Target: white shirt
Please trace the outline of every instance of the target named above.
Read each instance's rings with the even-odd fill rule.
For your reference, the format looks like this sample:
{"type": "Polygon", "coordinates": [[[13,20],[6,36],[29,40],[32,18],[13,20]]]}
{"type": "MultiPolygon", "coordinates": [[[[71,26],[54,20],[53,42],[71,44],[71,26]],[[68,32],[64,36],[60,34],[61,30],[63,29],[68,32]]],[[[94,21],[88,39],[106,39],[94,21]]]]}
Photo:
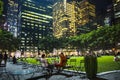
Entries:
{"type": "Polygon", "coordinates": [[[43,67],[47,67],[48,65],[47,60],[45,58],[41,58],[40,60],[41,64],[43,67]]]}

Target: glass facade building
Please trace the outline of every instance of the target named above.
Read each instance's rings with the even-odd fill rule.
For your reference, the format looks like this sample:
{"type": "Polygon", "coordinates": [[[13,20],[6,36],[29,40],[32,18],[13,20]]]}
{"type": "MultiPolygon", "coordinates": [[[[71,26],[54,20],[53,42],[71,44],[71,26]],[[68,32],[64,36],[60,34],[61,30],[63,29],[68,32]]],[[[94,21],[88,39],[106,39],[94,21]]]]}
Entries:
{"type": "Polygon", "coordinates": [[[120,0],[114,0],[114,12],[115,22],[116,24],[120,23],[120,0]]]}
{"type": "Polygon", "coordinates": [[[17,38],[18,36],[21,40],[21,44],[20,49],[21,51],[32,52],[38,52],[39,48],[39,41],[40,39],[45,37],[47,36],[51,36],[52,34],[52,3],[48,1],[42,0],[9,0],[8,18],[8,23],[9,27],[14,27],[14,26],[16,27],[15,30],[13,28],[14,35],[16,30],[17,35],[16,33],[17,38]],[[11,5],[12,4],[14,5],[11,5]]]}
{"type": "Polygon", "coordinates": [[[18,23],[19,17],[18,16],[19,10],[18,6],[19,8],[18,1],[19,0],[8,0],[8,5],[7,9],[8,7],[7,12],[7,21],[8,31],[9,31],[16,37],[17,37],[18,27],[18,23]]]}

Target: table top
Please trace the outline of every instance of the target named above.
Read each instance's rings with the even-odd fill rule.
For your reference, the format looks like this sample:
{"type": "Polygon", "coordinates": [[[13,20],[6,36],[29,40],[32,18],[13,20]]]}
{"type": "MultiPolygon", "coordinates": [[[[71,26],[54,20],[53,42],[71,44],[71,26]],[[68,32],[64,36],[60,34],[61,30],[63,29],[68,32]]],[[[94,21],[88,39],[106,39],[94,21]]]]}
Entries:
{"type": "Polygon", "coordinates": [[[35,72],[35,70],[31,69],[24,69],[20,70],[10,71],[10,74],[15,75],[22,75],[31,74],[35,72]]]}

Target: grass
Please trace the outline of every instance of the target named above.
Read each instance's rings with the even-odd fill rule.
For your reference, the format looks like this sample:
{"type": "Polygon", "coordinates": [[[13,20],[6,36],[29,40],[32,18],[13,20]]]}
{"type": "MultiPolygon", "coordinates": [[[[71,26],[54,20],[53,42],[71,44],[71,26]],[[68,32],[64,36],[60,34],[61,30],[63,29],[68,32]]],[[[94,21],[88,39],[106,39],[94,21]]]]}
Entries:
{"type": "MultiPolygon", "coordinates": [[[[102,57],[98,57],[98,73],[103,72],[115,70],[120,70],[120,61],[119,64],[117,62],[113,61],[114,57],[115,56],[100,56],[102,57]]],[[[83,60],[85,58],[83,57],[70,57],[72,58],[68,59],[68,64],[76,66],[79,66],[80,64],[80,60],[83,60]],[[77,60],[76,63],[70,63],[70,59],[76,59],[77,60]]],[[[28,58],[25,60],[27,63],[36,64],[40,64],[39,61],[38,61],[34,58],[28,58]]],[[[53,62],[52,59],[54,59],[58,61],[60,60],[57,58],[47,58],[47,59],[49,63],[53,62]]],[[[83,63],[83,65],[84,65],[84,64],[83,63]]],[[[84,69],[83,70],[84,72],[84,69]]]]}
{"type": "Polygon", "coordinates": [[[30,64],[40,64],[39,61],[38,61],[34,58],[21,58],[17,61],[22,61],[27,63],[30,64]]]}
{"type": "MultiPolygon", "coordinates": [[[[120,69],[120,64],[118,64],[118,63],[114,61],[114,56],[100,56],[102,57],[98,57],[98,72],[102,72],[109,71],[116,70],[120,69]]],[[[120,63],[120,62],[119,61],[119,63],[120,63]]]]}
{"type": "MultiPolygon", "coordinates": [[[[120,70],[120,62],[118,63],[114,61],[114,56],[102,56],[97,58],[98,62],[98,73],[103,72],[116,70],[120,70]]],[[[72,57],[68,60],[68,64],[70,64],[70,59],[76,59],[77,60],[75,65],[73,62],[71,65],[78,66],[80,65],[80,60],[83,60],[85,58],[83,57],[72,57]]],[[[52,58],[49,58],[48,61],[51,62],[50,59],[52,58]]],[[[85,69],[82,70],[85,71],[85,69]]],[[[83,66],[84,66],[84,65],[83,64],[83,66]]]]}

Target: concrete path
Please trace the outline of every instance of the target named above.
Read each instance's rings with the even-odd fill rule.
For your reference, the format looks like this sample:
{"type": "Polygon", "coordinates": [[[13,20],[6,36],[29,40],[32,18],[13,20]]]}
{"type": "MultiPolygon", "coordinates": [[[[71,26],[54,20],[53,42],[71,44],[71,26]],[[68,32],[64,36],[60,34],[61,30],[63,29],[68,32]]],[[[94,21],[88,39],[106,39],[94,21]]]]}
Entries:
{"type": "MultiPolygon", "coordinates": [[[[120,80],[120,70],[116,70],[118,71],[112,71],[101,73],[96,74],[99,76],[97,77],[103,78],[107,80],[120,80]]],[[[49,79],[46,80],[50,80],[90,80],[86,78],[81,76],[82,75],[75,75],[71,77],[67,77],[63,75],[52,75],[49,79]]],[[[18,70],[22,70],[22,65],[18,65],[7,62],[6,70],[10,71],[14,71],[20,69],[18,70]]],[[[31,77],[31,74],[23,76],[22,75],[20,79],[23,80],[27,79],[31,77]]],[[[41,75],[40,71],[39,73],[35,73],[34,76],[34,77],[37,76],[41,75]]],[[[39,80],[45,80],[47,79],[44,78],[40,78],[42,79],[36,79],[39,80]]],[[[9,78],[8,80],[10,80],[9,78]]],[[[69,75],[69,72],[68,73],[69,75]]],[[[11,78],[11,80],[12,80],[12,79],[11,78]]]]}

